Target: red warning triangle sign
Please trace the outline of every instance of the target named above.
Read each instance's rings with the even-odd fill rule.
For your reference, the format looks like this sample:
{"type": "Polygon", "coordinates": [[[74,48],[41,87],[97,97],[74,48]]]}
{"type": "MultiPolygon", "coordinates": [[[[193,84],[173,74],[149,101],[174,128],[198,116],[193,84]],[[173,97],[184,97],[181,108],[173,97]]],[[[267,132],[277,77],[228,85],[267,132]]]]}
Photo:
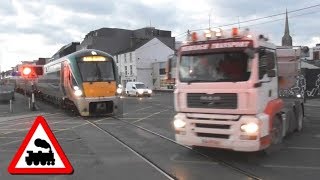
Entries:
{"type": "Polygon", "coordinates": [[[12,174],[73,174],[73,168],[70,163],[59,144],[54,135],[50,129],[46,121],[43,116],[38,116],[35,121],[31,128],[27,134],[21,145],[10,164],[8,168],[8,172],[12,174]]]}

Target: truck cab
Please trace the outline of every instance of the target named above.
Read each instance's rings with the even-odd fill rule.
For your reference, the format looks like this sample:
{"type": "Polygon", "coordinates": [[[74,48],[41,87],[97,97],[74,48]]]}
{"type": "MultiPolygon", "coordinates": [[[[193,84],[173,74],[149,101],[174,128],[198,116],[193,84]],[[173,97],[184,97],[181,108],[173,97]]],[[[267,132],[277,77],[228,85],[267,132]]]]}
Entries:
{"type": "Polygon", "coordinates": [[[250,33],[248,29],[239,34],[238,29],[234,28],[231,32],[224,32],[220,29],[207,31],[204,35],[205,39],[200,39],[196,33],[190,34],[187,43],[181,47],[178,53],[178,58],[176,70],[176,88],[174,92],[174,103],[176,114],[173,122],[176,134],[175,136],[177,141],[182,144],[192,146],[200,146],[231,149],[237,151],[259,151],[267,148],[272,144],[278,144],[286,134],[287,122],[285,122],[286,112],[282,111],[285,107],[285,103],[278,95],[279,82],[277,58],[276,54],[277,50],[276,46],[267,39],[264,35],[250,33]]]}

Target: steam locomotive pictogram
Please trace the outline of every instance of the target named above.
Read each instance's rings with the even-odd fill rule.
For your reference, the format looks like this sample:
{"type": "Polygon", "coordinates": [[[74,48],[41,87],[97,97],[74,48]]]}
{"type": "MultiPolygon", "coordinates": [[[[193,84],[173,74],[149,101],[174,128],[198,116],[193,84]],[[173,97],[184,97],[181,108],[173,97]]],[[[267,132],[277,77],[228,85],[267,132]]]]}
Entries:
{"type": "Polygon", "coordinates": [[[47,165],[55,165],[54,153],[52,151],[50,144],[48,143],[44,140],[38,138],[38,139],[35,140],[34,144],[38,147],[44,148],[45,149],[49,148],[49,152],[47,153],[43,153],[42,151],[38,151],[38,153],[34,153],[33,151],[27,151],[27,152],[29,156],[26,157],[25,160],[28,166],[30,166],[33,164],[37,166],[40,163],[42,166],[47,165]]]}

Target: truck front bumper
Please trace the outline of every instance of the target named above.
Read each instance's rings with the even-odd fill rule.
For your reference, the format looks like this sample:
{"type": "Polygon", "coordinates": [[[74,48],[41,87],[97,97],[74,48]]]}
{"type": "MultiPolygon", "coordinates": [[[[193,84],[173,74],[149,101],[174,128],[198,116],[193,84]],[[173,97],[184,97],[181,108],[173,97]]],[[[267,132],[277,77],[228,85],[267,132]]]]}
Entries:
{"type": "Polygon", "coordinates": [[[244,151],[249,152],[258,151],[261,149],[260,146],[260,141],[258,140],[224,140],[213,138],[198,137],[194,135],[187,135],[189,136],[177,134],[175,136],[177,142],[184,145],[189,146],[195,146],[210,147],[215,148],[230,149],[236,151],[244,151]]]}
{"type": "Polygon", "coordinates": [[[177,142],[184,145],[191,146],[198,146],[218,148],[229,149],[236,151],[245,151],[250,152],[262,150],[268,146],[264,141],[265,138],[268,137],[269,124],[269,120],[267,115],[263,114],[256,115],[235,115],[213,114],[185,113],[178,113],[175,117],[175,122],[180,122],[175,125],[176,136],[175,137],[177,142]],[[257,128],[253,132],[249,132],[241,129],[251,124],[255,124],[257,128]]]}

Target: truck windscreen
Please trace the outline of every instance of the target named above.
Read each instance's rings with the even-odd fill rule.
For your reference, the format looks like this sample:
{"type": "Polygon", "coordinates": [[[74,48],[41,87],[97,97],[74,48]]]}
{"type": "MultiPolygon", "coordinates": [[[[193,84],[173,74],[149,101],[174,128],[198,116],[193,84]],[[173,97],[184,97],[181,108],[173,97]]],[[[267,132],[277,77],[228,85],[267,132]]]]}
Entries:
{"type": "Polygon", "coordinates": [[[247,55],[243,52],[226,52],[224,53],[196,54],[189,55],[185,55],[181,56],[180,64],[179,69],[179,77],[181,82],[233,82],[246,81],[249,79],[251,70],[248,67],[249,60],[247,55]]]}

